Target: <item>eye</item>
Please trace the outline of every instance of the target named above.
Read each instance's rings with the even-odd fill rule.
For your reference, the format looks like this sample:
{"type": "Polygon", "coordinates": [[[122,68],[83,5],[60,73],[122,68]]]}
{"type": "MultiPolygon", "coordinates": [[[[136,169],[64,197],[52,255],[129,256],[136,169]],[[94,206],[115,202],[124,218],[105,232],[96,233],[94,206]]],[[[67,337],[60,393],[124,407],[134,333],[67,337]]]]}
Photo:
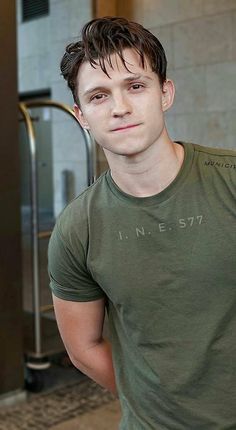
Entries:
{"type": "Polygon", "coordinates": [[[93,101],[98,102],[103,100],[106,96],[106,94],[100,93],[98,94],[96,94],[91,97],[90,101],[93,101]]]}
{"type": "Polygon", "coordinates": [[[139,83],[135,83],[131,85],[131,89],[134,90],[139,90],[143,88],[145,86],[143,84],[139,83]]]}

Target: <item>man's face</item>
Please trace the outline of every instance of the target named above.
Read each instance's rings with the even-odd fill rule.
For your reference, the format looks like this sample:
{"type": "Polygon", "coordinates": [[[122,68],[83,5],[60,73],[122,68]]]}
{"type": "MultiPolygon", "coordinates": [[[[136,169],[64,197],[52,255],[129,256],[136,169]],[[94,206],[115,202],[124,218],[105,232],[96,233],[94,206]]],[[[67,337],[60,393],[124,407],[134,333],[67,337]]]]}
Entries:
{"type": "Polygon", "coordinates": [[[126,156],[136,155],[146,150],[161,139],[165,129],[164,118],[164,111],[170,107],[173,101],[174,89],[172,82],[168,80],[161,89],[158,76],[152,70],[148,62],[142,67],[139,56],[133,49],[127,49],[122,52],[129,71],[124,66],[118,56],[114,54],[111,58],[113,67],[106,63],[106,67],[110,78],[101,70],[100,66],[93,67],[87,62],[83,63],[79,70],[77,79],[78,95],[80,102],[80,109],[75,105],[75,111],[78,119],[83,127],[89,128],[97,143],[104,148],[109,160],[109,153],[126,156]]]}

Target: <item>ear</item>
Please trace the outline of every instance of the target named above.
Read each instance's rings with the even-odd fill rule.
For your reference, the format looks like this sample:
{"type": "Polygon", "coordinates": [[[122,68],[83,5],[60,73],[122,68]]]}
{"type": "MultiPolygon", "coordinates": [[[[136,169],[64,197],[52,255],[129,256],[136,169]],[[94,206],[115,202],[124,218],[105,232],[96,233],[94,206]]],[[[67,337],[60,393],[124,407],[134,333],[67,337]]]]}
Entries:
{"type": "Polygon", "coordinates": [[[84,117],[83,113],[79,106],[76,104],[74,104],[74,109],[75,115],[80,124],[82,128],[89,130],[89,126],[87,122],[84,117]]]}
{"type": "Polygon", "coordinates": [[[169,79],[167,79],[164,83],[162,87],[162,108],[163,112],[167,111],[173,104],[175,93],[175,87],[173,81],[169,79]]]}

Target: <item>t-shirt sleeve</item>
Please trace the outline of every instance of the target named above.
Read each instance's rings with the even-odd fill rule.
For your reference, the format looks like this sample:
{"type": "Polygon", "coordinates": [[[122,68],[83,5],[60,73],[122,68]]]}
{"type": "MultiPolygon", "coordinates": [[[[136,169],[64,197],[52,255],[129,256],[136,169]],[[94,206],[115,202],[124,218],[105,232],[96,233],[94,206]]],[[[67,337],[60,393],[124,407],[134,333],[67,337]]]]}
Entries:
{"type": "Polygon", "coordinates": [[[72,247],[62,236],[58,226],[56,225],[51,236],[48,249],[48,269],[50,280],[50,287],[54,295],[61,299],[75,301],[90,301],[99,299],[105,297],[105,294],[98,284],[93,279],[86,266],[86,258],[82,244],[78,240],[76,243],[76,247],[72,247]]]}

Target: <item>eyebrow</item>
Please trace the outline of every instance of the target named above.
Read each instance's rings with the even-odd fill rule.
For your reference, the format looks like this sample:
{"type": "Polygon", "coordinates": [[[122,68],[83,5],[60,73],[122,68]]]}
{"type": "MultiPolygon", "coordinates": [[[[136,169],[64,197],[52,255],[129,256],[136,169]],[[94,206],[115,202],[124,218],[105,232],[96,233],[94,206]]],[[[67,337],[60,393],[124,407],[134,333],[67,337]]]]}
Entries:
{"type": "MultiPolygon", "coordinates": [[[[142,79],[151,80],[152,80],[152,78],[146,75],[142,75],[134,74],[131,76],[129,76],[124,79],[123,82],[131,82],[142,79]]],[[[93,87],[85,91],[83,94],[84,97],[88,96],[93,93],[97,91],[106,90],[106,87],[102,85],[100,86],[93,87]]]]}

